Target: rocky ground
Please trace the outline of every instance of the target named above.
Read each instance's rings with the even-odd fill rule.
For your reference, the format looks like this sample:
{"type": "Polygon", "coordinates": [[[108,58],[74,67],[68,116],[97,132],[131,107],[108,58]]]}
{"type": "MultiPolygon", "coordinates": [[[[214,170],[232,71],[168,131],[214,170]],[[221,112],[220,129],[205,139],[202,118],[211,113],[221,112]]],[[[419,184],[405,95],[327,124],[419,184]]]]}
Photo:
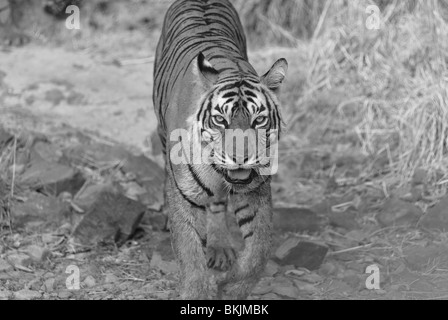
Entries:
{"type": "MultiPolygon", "coordinates": [[[[151,12],[152,29],[136,32],[126,30],[103,36],[79,38],[74,49],[72,38],[57,46],[37,40],[23,48],[4,47],[0,52],[0,252],[0,299],[176,299],[177,268],[171,248],[162,207],[163,169],[157,140],[154,135],[156,121],[152,109],[151,97],[153,52],[160,24],[160,12],[151,12]]],[[[448,199],[427,182],[425,170],[417,170],[410,184],[390,189],[392,176],[386,172],[387,159],[370,160],[348,140],[325,141],[294,152],[288,146],[298,133],[290,130],[280,151],[282,155],[279,173],[274,179],[275,240],[272,255],[262,279],[250,296],[254,299],[448,299],[448,199]],[[379,269],[379,289],[369,289],[371,270],[379,269]]],[[[284,105],[294,104],[300,94],[302,59],[297,51],[289,49],[251,50],[252,61],[260,72],[281,55],[289,58],[293,74],[283,95],[284,105]]]]}

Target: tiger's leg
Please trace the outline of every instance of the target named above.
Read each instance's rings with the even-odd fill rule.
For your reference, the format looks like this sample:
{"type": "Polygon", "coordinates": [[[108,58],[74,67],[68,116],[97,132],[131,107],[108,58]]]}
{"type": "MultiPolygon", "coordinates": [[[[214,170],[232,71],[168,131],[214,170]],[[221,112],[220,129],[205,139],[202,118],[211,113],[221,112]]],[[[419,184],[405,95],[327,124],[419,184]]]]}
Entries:
{"type": "Polygon", "coordinates": [[[227,206],[226,200],[212,203],[207,208],[207,240],[208,244],[207,247],[207,254],[206,258],[208,267],[221,271],[228,271],[236,259],[236,253],[232,246],[232,243],[226,220],[227,206]]]}
{"type": "Polygon", "coordinates": [[[172,245],[180,267],[180,278],[181,282],[180,291],[180,295],[181,299],[210,299],[212,295],[209,281],[208,270],[205,255],[206,241],[206,216],[205,209],[195,208],[183,198],[181,193],[176,187],[171,178],[168,180],[167,195],[169,210],[170,226],[172,245]]]}
{"type": "Polygon", "coordinates": [[[248,194],[232,195],[231,198],[234,204],[236,218],[243,235],[245,243],[244,249],[239,255],[237,260],[223,282],[218,285],[218,297],[222,297],[223,292],[228,299],[246,299],[258,281],[265,267],[270,255],[272,235],[272,218],[271,195],[269,185],[265,185],[260,188],[258,192],[252,192],[248,194]]]}

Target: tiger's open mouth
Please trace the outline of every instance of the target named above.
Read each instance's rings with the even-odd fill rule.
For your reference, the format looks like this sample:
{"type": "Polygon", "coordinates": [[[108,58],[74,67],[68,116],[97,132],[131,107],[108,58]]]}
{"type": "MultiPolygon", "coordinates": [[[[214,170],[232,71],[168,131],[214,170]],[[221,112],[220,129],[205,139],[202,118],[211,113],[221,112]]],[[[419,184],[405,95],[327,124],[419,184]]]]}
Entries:
{"type": "Polygon", "coordinates": [[[253,180],[255,178],[256,174],[255,170],[251,169],[239,169],[235,170],[227,170],[225,175],[224,176],[226,181],[232,184],[238,184],[243,185],[250,184],[253,180]]]}

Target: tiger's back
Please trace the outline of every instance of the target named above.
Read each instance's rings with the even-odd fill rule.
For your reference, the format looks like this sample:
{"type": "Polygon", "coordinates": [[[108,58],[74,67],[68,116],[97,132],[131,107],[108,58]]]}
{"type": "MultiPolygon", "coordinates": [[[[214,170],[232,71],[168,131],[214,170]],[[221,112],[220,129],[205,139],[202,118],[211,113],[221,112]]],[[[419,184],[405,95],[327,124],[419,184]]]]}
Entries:
{"type": "MultiPolygon", "coordinates": [[[[257,77],[255,71],[248,62],[246,40],[241,22],[235,9],[228,0],[188,1],[178,0],[167,10],[160,39],[158,43],[154,67],[154,81],[153,100],[156,112],[163,130],[161,136],[163,142],[166,132],[165,115],[170,102],[170,98],[176,90],[176,86],[182,83],[186,72],[199,53],[203,53],[206,58],[219,73],[221,79],[238,71],[242,75],[251,75],[257,77]]],[[[189,112],[194,110],[185,110],[185,114],[189,112]]]]}

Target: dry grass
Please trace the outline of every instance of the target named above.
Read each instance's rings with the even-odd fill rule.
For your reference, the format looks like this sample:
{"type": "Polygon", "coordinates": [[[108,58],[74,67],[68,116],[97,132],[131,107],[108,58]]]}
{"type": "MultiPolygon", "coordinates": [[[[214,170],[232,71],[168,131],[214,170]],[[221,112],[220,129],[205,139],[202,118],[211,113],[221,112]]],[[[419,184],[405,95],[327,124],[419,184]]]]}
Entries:
{"type": "Polygon", "coordinates": [[[375,158],[382,154],[388,158],[391,172],[399,182],[407,181],[417,167],[428,169],[432,174],[433,180],[443,186],[448,170],[448,68],[448,1],[420,0],[409,1],[399,0],[382,1],[356,0],[351,1],[335,0],[308,1],[304,0],[264,1],[235,1],[245,18],[245,26],[251,34],[264,36],[266,42],[272,41],[273,37],[280,38],[280,42],[295,47],[306,56],[306,82],[301,99],[297,103],[295,115],[290,123],[290,130],[295,133],[300,127],[302,139],[307,132],[303,129],[326,131],[345,125],[345,134],[356,134],[363,152],[375,158]],[[366,7],[376,3],[381,10],[381,24],[379,30],[367,30],[366,25],[366,7]],[[314,121],[299,122],[314,112],[314,121]],[[322,97],[329,101],[322,106],[322,97]]]}

